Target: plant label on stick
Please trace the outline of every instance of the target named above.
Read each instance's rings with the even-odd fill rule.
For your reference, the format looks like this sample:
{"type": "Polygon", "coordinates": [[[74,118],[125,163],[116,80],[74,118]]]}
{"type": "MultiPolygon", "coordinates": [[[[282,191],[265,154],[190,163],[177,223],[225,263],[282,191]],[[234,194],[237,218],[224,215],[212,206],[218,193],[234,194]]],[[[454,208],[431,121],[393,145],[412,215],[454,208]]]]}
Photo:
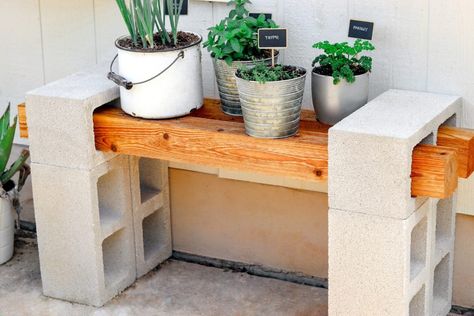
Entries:
{"type": "Polygon", "coordinates": [[[272,19],[272,15],[271,13],[249,13],[249,16],[254,18],[256,19],[262,14],[266,17],[265,18],[267,21],[272,19]]]}
{"type": "Polygon", "coordinates": [[[288,30],[281,28],[263,28],[258,30],[258,45],[259,49],[270,49],[272,52],[272,67],[276,66],[275,65],[275,50],[280,49],[286,49],[288,46],[288,30]]]}
{"type": "MultiPolygon", "coordinates": [[[[188,13],[188,0],[183,0],[183,2],[181,10],[180,15],[187,15],[188,13]]],[[[172,9],[176,10],[179,8],[180,0],[172,0],[173,6],[174,8],[172,9]]],[[[165,14],[168,15],[169,15],[167,3],[167,0],[164,0],[164,6],[165,14]]]]}
{"type": "Polygon", "coordinates": [[[356,20],[352,20],[350,21],[349,32],[349,37],[355,38],[359,39],[372,40],[374,29],[374,23],[370,22],[360,21],[356,20]]]}

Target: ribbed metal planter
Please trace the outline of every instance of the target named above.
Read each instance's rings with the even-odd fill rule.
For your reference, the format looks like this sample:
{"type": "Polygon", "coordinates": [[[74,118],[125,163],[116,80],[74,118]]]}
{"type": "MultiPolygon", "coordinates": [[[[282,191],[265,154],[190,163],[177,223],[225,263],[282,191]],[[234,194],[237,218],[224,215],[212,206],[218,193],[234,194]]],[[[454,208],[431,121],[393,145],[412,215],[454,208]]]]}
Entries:
{"type": "Polygon", "coordinates": [[[236,77],[240,100],[244,118],[246,133],[250,136],[260,138],[271,138],[275,139],[291,137],[299,131],[303,94],[304,93],[306,74],[306,69],[300,68],[305,74],[301,77],[289,80],[274,82],[260,83],[253,81],[249,81],[236,77]]]}
{"type": "MultiPolygon", "coordinates": [[[[252,61],[234,61],[230,66],[223,60],[213,58],[214,69],[221,101],[221,106],[224,113],[234,116],[242,116],[242,112],[235,77],[235,73],[242,65],[250,67],[255,63],[252,61]]],[[[262,60],[267,64],[271,64],[271,58],[262,60]]],[[[278,53],[275,58],[278,60],[278,53]]]]}

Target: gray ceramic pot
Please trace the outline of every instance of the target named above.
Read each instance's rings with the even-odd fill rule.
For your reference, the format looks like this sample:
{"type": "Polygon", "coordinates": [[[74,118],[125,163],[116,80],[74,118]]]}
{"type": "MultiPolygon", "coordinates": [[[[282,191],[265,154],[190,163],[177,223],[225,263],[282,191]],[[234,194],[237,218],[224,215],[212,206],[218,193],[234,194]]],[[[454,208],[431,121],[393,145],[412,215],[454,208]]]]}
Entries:
{"type": "Polygon", "coordinates": [[[236,77],[242,110],[245,124],[246,132],[249,136],[260,138],[286,138],[294,135],[299,131],[302,103],[305,85],[306,69],[299,68],[305,72],[305,75],[294,79],[274,82],[260,83],[253,81],[249,81],[236,77]]]}
{"type": "MultiPolygon", "coordinates": [[[[213,58],[213,61],[216,78],[221,101],[221,106],[224,113],[235,116],[242,116],[242,112],[235,78],[235,74],[239,67],[243,65],[249,67],[254,65],[254,61],[234,61],[230,66],[223,60],[213,58]]],[[[271,64],[271,58],[262,60],[267,64],[271,64]]],[[[278,62],[278,53],[275,58],[278,62]]]]}
{"type": "Polygon", "coordinates": [[[312,91],[313,105],[317,115],[317,119],[321,122],[330,125],[334,125],[366,104],[367,104],[369,95],[369,73],[356,76],[356,81],[353,83],[349,83],[345,80],[341,80],[337,85],[334,85],[332,77],[317,74],[313,70],[312,75],[312,91]]]}

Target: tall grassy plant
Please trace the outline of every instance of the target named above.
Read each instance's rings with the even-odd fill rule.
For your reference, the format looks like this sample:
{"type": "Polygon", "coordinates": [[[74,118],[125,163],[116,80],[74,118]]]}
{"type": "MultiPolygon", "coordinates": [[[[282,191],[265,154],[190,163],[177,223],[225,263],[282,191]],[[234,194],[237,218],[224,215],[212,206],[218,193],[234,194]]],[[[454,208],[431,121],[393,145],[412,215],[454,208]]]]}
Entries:
{"type": "Polygon", "coordinates": [[[180,12],[181,12],[184,0],[180,0],[177,4],[175,0],[166,0],[168,11],[170,22],[171,28],[171,32],[173,36],[173,42],[176,47],[178,39],[177,38],[179,21],[180,17],[180,12]],[[176,3],[177,5],[174,4],[176,3]]]}
{"type": "Polygon", "coordinates": [[[9,159],[11,154],[17,122],[17,118],[15,116],[14,120],[13,125],[10,125],[10,105],[8,105],[7,109],[0,119],[0,183],[3,187],[17,172],[19,172],[24,165],[29,156],[29,152],[26,150],[23,151],[18,159],[12,164],[10,168],[6,168],[9,159]]]}
{"type": "Polygon", "coordinates": [[[154,48],[156,44],[154,40],[154,35],[158,33],[163,45],[172,45],[176,46],[178,42],[178,28],[180,16],[184,0],[165,0],[164,4],[159,0],[115,0],[118,6],[126,26],[128,30],[134,46],[139,46],[139,41],[144,48],[154,48]],[[172,38],[170,37],[166,28],[166,18],[165,13],[167,10],[171,29],[172,38]]]}

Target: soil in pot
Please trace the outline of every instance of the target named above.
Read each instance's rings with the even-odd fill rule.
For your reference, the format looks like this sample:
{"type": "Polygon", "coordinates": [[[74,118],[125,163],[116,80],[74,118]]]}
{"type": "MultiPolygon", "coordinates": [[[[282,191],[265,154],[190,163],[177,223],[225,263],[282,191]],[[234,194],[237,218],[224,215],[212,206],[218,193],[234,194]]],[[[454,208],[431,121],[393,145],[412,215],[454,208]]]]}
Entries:
{"type": "MultiPolygon", "coordinates": [[[[332,67],[328,65],[326,66],[315,67],[313,70],[314,73],[325,76],[331,76],[332,78],[333,72],[332,67]]],[[[355,76],[361,75],[367,73],[367,70],[359,66],[351,66],[351,70],[352,70],[355,76]]]]}
{"type": "MultiPolygon", "coordinates": [[[[142,42],[138,41],[135,45],[130,37],[126,37],[122,38],[117,41],[117,45],[124,49],[128,50],[139,51],[152,52],[156,52],[168,50],[174,50],[182,48],[188,47],[200,41],[202,39],[195,34],[181,31],[179,31],[177,35],[177,45],[171,44],[163,44],[162,42],[160,33],[155,33],[154,38],[155,46],[151,48],[144,48],[142,42]]],[[[168,36],[172,37],[171,32],[168,36]]]]}
{"type": "Polygon", "coordinates": [[[263,64],[258,64],[254,68],[240,69],[236,72],[236,77],[249,81],[256,81],[261,83],[279,81],[289,80],[297,78],[306,75],[306,70],[294,66],[280,65],[275,65],[275,67],[263,64]]]}

